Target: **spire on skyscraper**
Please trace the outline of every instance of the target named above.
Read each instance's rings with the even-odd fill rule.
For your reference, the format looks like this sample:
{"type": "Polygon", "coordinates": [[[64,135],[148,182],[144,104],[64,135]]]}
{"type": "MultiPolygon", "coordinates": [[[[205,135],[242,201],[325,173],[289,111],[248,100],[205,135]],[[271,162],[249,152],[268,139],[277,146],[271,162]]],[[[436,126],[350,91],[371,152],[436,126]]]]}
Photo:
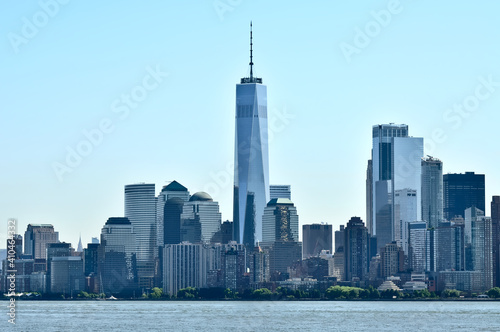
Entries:
{"type": "Polygon", "coordinates": [[[81,232],[80,234],[79,241],[77,249],[77,252],[83,252],[83,248],[81,240],[81,232]]]}
{"type": "Polygon", "coordinates": [[[262,78],[258,78],[253,76],[253,64],[254,66],[253,59],[253,25],[251,20],[250,25],[250,60],[249,64],[250,68],[250,76],[241,79],[241,83],[258,83],[262,84],[262,78]]]}
{"type": "Polygon", "coordinates": [[[252,26],[252,22],[251,20],[250,27],[250,64],[249,62],[250,68],[250,80],[253,80],[253,43],[252,26]]]}

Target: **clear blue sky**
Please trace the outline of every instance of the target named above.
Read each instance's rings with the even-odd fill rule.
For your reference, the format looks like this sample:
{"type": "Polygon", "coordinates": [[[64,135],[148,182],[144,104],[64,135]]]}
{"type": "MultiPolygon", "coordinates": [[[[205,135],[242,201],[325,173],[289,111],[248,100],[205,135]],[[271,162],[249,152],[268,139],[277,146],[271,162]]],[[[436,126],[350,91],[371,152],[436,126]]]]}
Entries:
{"type": "Polygon", "coordinates": [[[235,84],[248,73],[248,33],[250,19],[254,24],[254,69],[268,87],[268,110],[273,132],[269,150],[271,184],[292,184],[292,198],[298,209],[300,223],[329,222],[336,228],[353,216],[365,217],[365,187],[366,163],[371,153],[371,125],[391,122],[409,124],[411,135],[423,137],[428,143],[437,130],[436,144],[426,146],[426,152],[443,160],[445,172],[475,171],[486,174],[486,199],[488,207],[492,195],[500,193],[500,159],[498,137],[500,98],[500,27],[498,2],[426,1],[323,1],[301,2],[251,0],[159,1],[74,1],[46,8],[46,15],[38,1],[3,1],[0,13],[1,55],[0,130],[0,217],[3,248],[8,217],[18,218],[18,231],[23,234],[28,223],[53,223],[61,239],[76,246],[80,231],[84,245],[99,233],[108,216],[123,216],[123,185],[138,182],[156,183],[158,193],[164,183],[176,179],[192,192],[207,190],[220,205],[224,220],[232,218],[232,163],[234,156],[234,122],[235,84]],[[58,179],[53,168],[54,163],[66,164],[67,148],[89,150],[83,131],[101,127],[107,130],[99,144],[58,179]],[[121,96],[133,92],[140,102],[127,107],[121,96]],[[468,110],[452,109],[465,101],[468,110]],[[156,81],[148,74],[159,70],[156,81]],[[364,39],[358,31],[369,31],[364,39]],[[481,77],[493,83],[481,83],[481,77]]]}

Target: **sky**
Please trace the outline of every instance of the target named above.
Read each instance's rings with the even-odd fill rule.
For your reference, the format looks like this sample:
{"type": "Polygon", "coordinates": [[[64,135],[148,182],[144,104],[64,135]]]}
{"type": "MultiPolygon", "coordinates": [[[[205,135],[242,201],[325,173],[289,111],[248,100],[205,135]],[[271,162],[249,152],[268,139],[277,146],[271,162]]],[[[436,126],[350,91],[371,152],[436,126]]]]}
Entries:
{"type": "Polygon", "coordinates": [[[124,185],[141,182],[155,183],[157,194],[168,181],[177,180],[192,192],[207,191],[220,205],[223,220],[232,220],[232,198],[234,147],[235,85],[249,73],[249,22],[253,21],[255,74],[262,78],[268,89],[270,184],[290,184],[301,225],[322,222],[333,224],[335,229],[355,215],[365,219],[365,186],[367,161],[371,152],[371,127],[383,123],[403,123],[409,125],[410,135],[424,138],[426,154],[442,159],[445,173],[472,171],[486,175],[486,212],[488,216],[491,196],[500,194],[500,155],[497,134],[500,121],[500,46],[500,3],[492,1],[310,1],[217,0],[197,1],[73,1],[63,0],[22,1],[6,0],[0,6],[0,125],[0,247],[4,248],[8,218],[16,218],[18,231],[23,235],[28,223],[51,223],[59,233],[60,240],[77,245],[80,233],[84,246],[99,234],[107,218],[124,215],[124,185]]]}

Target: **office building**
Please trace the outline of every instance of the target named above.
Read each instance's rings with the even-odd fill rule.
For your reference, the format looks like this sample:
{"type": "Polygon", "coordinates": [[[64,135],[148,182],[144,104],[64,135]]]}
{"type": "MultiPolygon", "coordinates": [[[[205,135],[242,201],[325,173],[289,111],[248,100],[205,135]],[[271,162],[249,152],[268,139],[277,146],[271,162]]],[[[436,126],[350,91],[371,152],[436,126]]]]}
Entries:
{"type": "Polygon", "coordinates": [[[363,281],[367,279],[369,266],[369,238],[368,231],[360,217],[352,217],[347,224],[344,230],[344,255],[345,261],[344,265],[345,271],[344,275],[346,281],[352,281],[355,279],[363,281]]]}
{"type": "Polygon", "coordinates": [[[181,235],[182,241],[187,241],[191,243],[210,243],[215,234],[220,230],[221,224],[221,214],[219,211],[219,207],[218,202],[214,202],[211,196],[204,192],[196,192],[183,206],[183,211],[181,217],[181,235]]]}
{"type": "Polygon", "coordinates": [[[443,177],[444,203],[444,218],[450,220],[456,216],[460,216],[464,217],[464,210],[473,206],[485,212],[485,174],[476,174],[473,172],[467,172],[464,174],[445,174],[443,177]]]}
{"type": "Polygon", "coordinates": [[[156,241],[156,208],[155,185],[151,184],[140,183],[125,186],[125,217],[128,218],[134,230],[136,237],[136,251],[137,267],[139,287],[144,288],[152,288],[154,276],[156,241]]]}
{"type": "Polygon", "coordinates": [[[98,268],[100,281],[102,284],[102,291],[108,294],[116,294],[123,293],[132,294],[137,286],[136,236],[133,226],[128,218],[120,217],[110,217],[103,227],[101,233],[101,242],[98,249],[98,268]]]}
{"type": "Polygon", "coordinates": [[[435,235],[435,239],[436,245],[435,249],[436,265],[436,272],[445,271],[461,271],[465,270],[465,248],[464,225],[452,222],[443,222],[436,228],[435,235]]]}
{"type": "Polygon", "coordinates": [[[48,243],[59,243],[59,236],[58,232],[55,232],[53,225],[49,224],[29,224],[25,233],[24,240],[24,254],[29,255],[34,259],[46,259],[46,251],[48,243]]]}
{"type": "Polygon", "coordinates": [[[291,200],[291,186],[289,185],[270,185],[270,199],[285,198],[291,200]]]}
{"type": "Polygon", "coordinates": [[[50,280],[50,291],[53,293],[61,293],[66,295],[75,296],[79,293],[84,290],[85,284],[85,279],[83,271],[83,262],[81,257],[75,256],[67,256],[63,257],[53,257],[50,262],[51,269],[50,280]]]}
{"type": "Polygon", "coordinates": [[[394,241],[393,243],[387,244],[382,247],[380,251],[380,273],[382,278],[386,278],[397,274],[404,271],[404,252],[394,241]]]}
{"type": "Polygon", "coordinates": [[[396,190],[394,194],[394,222],[393,227],[394,239],[398,245],[403,249],[406,255],[408,255],[408,242],[409,238],[408,227],[409,223],[417,220],[417,190],[405,188],[406,189],[396,190]]]}
{"type": "Polygon", "coordinates": [[[88,276],[93,273],[96,274],[98,271],[98,254],[99,244],[94,243],[90,243],[86,246],[88,247],[84,249],[84,257],[83,255],[84,263],[84,276],[88,276]]]}
{"type": "Polygon", "coordinates": [[[366,226],[368,230],[369,234],[373,234],[373,178],[373,166],[371,158],[367,163],[366,182],[366,226]]]}
{"type": "Polygon", "coordinates": [[[493,279],[494,287],[500,287],[500,196],[492,196],[491,209],[492,231],[492,239],[493,269],[493,279]]]}
{"type": "Polygon", "coordinates": [[[422,159],[421,163],[422,169],[422,220],[426,222],[429,228],[434,228],[438,227],[439,223],[443,221],[443,164],[439,159],[429,156],[426,158],[422,159]]]}
{"type": "MultiPolygon", "coordinates": [[[[157,242],[156,247],[162,247],[166,243],[172,243],[172,239],[165,240],[164,235],[170,233],[164,231],[164,227],[165,223],[169,224],[170,220],[164,218],[165,205],[168,200],[172,198],[178,198],[182,202],[187,202],[189,199],[189,192],[187,188],[182,185],[178,182],[174,180],[167,185],[163,186],[162,190],[158,196],[156,202],[156,226],[157,242]]],[[[176,244],[181,242],[177,241],[176,244]]]]}
{"type": "Polygon", "coordinates": [[[303,225],[303,230],[302,234],[303,242],[303,259],[315,256],[319,256],[322,251],[325,250],[332,252],[332,225],[322,223],[318,224],[303,225]]]}
{"type": "Polygon", "coordinates": [[[427,243],[427,226],[426,222],[415,221],[408,223],[408,229],[409,239],[408,243],[409,251],[409,262],[410,268],[413,273],[422,273],[426,271],[427,265],[427,249],[426,251],[427,243]]]}
{"type": "Polygon", "coordinates": [[[394,229],[395,220],[394,195],[397,190],[407,189],[416,190],[417,208],[417,216],[416,220],[420,220],[421,208],[421,159],[423,155],[423,138],[408,137],[408,125],[391,124],[373,125],[372,136],[373,140],[371,170],[372,185],[367,187],[372,193],[372,208],[371,227],[372,235],[376,235],[377,239],[378,250],[386,244],[396,240],[394,229]]]}
{"type": "Polygon", "coordinates": [[[242,243],[252,248],[256,242],[262,241],[262,217],[264,209],[269,200],[269,172],[268,149],[267,96],[267,87],[262,84],[262,79],[253,76],[253,53],[252,32],[250,32],[250,76],[241,79],[240,83],[236,87],[236,115],[235,148],[234,201],[233,208],[234,238],[238,243],[242,243]]]}

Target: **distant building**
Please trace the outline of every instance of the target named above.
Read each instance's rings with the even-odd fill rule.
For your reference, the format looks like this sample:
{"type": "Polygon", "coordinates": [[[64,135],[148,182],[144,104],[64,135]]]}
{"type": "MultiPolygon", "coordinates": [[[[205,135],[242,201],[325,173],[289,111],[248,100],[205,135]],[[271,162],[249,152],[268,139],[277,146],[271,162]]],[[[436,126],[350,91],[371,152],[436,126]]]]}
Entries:
{"type": "Polygon", "coordinates": [[[493,282],[495,287],[500,287],[500,196],[492,196],[491,209],[492,231],[493,263],[493,282]]]}
{"type": "Polygon", "coordinates": [[[465,248],[464,225],[451,222],[440,223],[440,225],[435,232],[435,241],[436,245],[435,249],[436,263],[436,272],[445,271],[461,271],[465,270],[465,248]]]}
{"type": "Polygon", "coordinates": [[[409,243],[409,253],[410,269],[415,273],[424,273],[427,269],[427,263],[426,265],[427,257],[427,226],[426,222],[421,222],[416,221],[408,223],[409,243]]]}
{"type": "Polygon", "coordinates": [[[181,235],[182,241],[187,241],[193,243],[211,243],[214,236],[220,229],[221,225],[221,215],[218,202],[214,202],[211,196],[204,192],[196,192],[183,206],[183,211],[181,217],[181,235]]]}
{"type": "Polygon", "coordinates": [[[84,249],[84,276],[88,276],[92,273],[97,273],[98,271],[98,260],[99,244],[94,243],[90,243],[86,246],[88,247],[84,249]]]}
{"type": "Polygon", "coordinates": [[[360,217],[352,217],[347,224],[344,230],[344,255],[345,261],[344,265],[345,271],[345,281],[352,281],[353,279],[364,280],[368,279],[369,259],[369,240],[368,231],[360,217]]]}
{"type": "Polygon", "coordinates": [[[48,243],[59,243],[59,236],[58,232],[55,232],[53,225],[49,224],[29,224],[25,233],[24,254],[29,255],[34,259],[46,259],[46,251],[48,243]]]}
{"type": "Polygon", "coordinates": [[[164,244],[178,244],[182,242],[181,233],[181,217],[185,201],[178,197],[174,197],[167,200],[164,205],[164,212],[162,213],[164,224],[161,228],[163,229],[164,233],[162,237],[164,241],[164,244]]]}
{"type": "Polygon", "coordinates": [[[404,251],[394,242],[382,247],[380,254],[381,261],[380,265],[380,269],[381,277],[385,278],[396,275],[404,270],[404,251]]]}
{"type": "Polygon", "coordinates": [[[262,237],[263,239],[262,246],[270,250],[270,263],[271,273],[278,272],[285,276],[288,272],[287,270],[293,263],[302,259],[302,243],[298,241],[298,229],[299,219],[295,206],[290,200],[283,198],[271,199],[264,210],[262,226],[262,237]]]}
{"type": "Polygon", "coordinates": [[[92,237],[91,239],[91,243],[94,244],[99,244],[99,239],[96,237],[92,237]]]}
{"type": "Polygon", "coordinates": [[[423,155],[423,138],[417,137],[409,137],[408,125],[391,123],[372,126],[372,162],[368,165],[372,172],[371,176],[366,176],[372,180],[371,186],[367,186],[367,190],[372,193],[370,208],[372,215],[369,221],[371,234],[377,237],[378,250],[395,239],[394,228],[395,211],[394,206],[394,195],[397,190],[407,189],[416,190],[417,212],[416,220],[420,220],[421,208],[421,159],[423,155]]]}
{"type": "Polygon", "coordinates": [[[439,223],[444,220],[443,215],[443,163],[438,159],[429,156],[421,160],[422,172],[422,220],[426,222],[430,228],[438,227],[439,223]]]}
{"type": "MultiPolygon", "coordinates": [[[[182,242],[170,239],[165,240],[164,234],[169,234],[169,232],[164,230],[164,225],[176,225],[175,219],[174,221],[170,220],[170,217],[165,218],[164,212],[165,210],[165,205],[168,200],[174,198],[178,198],[182,202],[187,202],[189,199],[189,192],[187,188],[182,185],[178,182],[174,180],[167,185],[163,186],[162,190],[158,196],[156,202],[156,224],[157,242],[156,247],[162,247],[166,243],[170,244],[175,242],[175,244],[182,242]]],[[[176,235],[181,231],[177,230],[176,235]]],[[[181,211],[182,213],[182,206],[181,211]]]]}
{"type": "Polygon", "coordinates": [[[285,198],[291,200],[291,186],[289,185],[270,185],[270,199],[285,198]]]}
{"type": "Polygon", "coordinates": [[[394,219],[393,232],[394,236],[393,240],[403,249],[406,255],[408,255],[408,241],[409,237],[408,230],[408,224],[411,222],[417,221],[417,190],[405,188],[406,189],[396,190],[394,194],[394,219]]]}
{"type": "Polygon", "coordinates": [[[81,257],[73,256],[68,256],[64,257],[53,257],[50,263],[51,267],[50,282],[50,289],[52,293],[61,293],[75,296],[80,292],[84,290],[85,282],[83,271],[83,262],[81,257]]]}
{"type": "Polygon", "coordinates": [[[325,224],[317,224],[303,225],[303,230],[302,234],[303,242],[303,258],[318,256],[323,250],[327,250],[332,253],[332,225],[325,224]]]}
{"type": "Polygon", "coordinates": [[[134,229],[136,236],[136,250],[137,270],[139,287],[144,288],[152,288],[155,274],[155,257],[157,240],[156,239],[156,207],[155,184],[138,183],[125,186],[125,217],[128,218],[134,229]]]}
{"type": "MultiPolygon", "coordinates": [[[[51,281],[52,279],[52,275],[53,273],[51,269],[52,267],[52,260],[57,257],[67,257],[72,256],[71,253],[71,245],[72,244],[63,242],[61,243],[52,243],[48,244],[47,249],[47,276],[51,281]]],[[[51,288],[52,284],[52,280],[48,291],[52,291],[51,288]]],[[[82,269],[82,274],[83,272],[83,267],[82,269]]]]}
{"type": "Polygon", "coordinates": [[[467,172],[464,174],[445,174],[443,177],[444,203],[444,218],[450,220],[456,216],[460,216],[464,217],[463,213],[468,208],[474,206],[485,212],[485,174],[476,174],[473,172],[467,172]]]}
{"type": "Polygon", "coordinates": [[[270,260],[268,252],[264,251],[260,246],[256,246],[254,251],[250,253],[250,271],[251,275],[250,282],[253,283],[260,283],[269,282],[270,278],[270,260]]]}
{"type": "Polygon", "coordinates": [[[113,217],[108,219],[101,232],[101,244],[99,245],[98,262],[99,280],[101,287],[101,291],[107,294],[128,294],[132,295],[137,286],[136,241],[136,236],[133,226],[128,218],[117,217],[113,217]]]}

